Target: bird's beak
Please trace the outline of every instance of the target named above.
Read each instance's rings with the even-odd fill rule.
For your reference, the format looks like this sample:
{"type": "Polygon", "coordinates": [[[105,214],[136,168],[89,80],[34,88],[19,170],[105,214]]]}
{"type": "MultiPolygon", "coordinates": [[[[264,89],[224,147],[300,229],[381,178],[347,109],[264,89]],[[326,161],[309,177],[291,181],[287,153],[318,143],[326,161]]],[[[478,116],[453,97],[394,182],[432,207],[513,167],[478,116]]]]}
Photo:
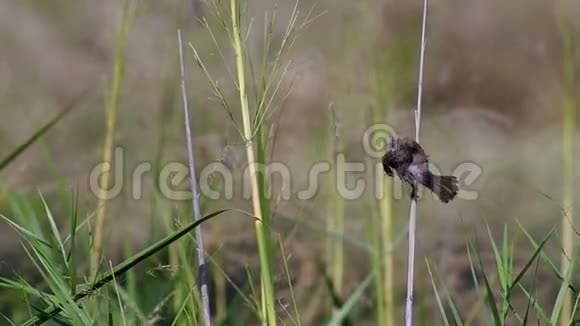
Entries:
{"type": "Polygon", "coordinates": [[[384,170],[387,175],[392,177],[393,176],[393,172],[390,166],[390,161],[389,152],[387,152],[383,157],[382,162],[384,170]]]}

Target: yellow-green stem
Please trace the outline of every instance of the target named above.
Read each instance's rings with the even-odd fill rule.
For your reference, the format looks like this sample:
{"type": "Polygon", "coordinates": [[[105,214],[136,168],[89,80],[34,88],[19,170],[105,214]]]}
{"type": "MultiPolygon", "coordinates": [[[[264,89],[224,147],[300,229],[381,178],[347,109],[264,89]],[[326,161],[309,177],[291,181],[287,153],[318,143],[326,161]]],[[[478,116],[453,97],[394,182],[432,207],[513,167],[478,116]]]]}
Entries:
{"type": "Polygon", "coordinates": [[[270,234],[269,225],[265,219],[270,218],[262,214],[261,196],[257,173],[256,154],[254,147],[254,143],[246,87],[245,64],[244,53],[245,49],[241,40],[241,32],[239,22],[238,0],[231,0],[230,4],[232,24],[233,44],[234,52],[236,59],[237,78],[239,89],[239,97],[241,108],[248,167],[251,185],[253,210],[256,218],[255,226],[258,245],[261,273],[262,297],[262,318],[269,326],[276,325],[276,321],[273,284],[270,259],[270,254],[271,250],[268,239],[270,234]]]}
{"type": "Polygon", "coordinates": [[[334,128],[333,142],[331,147],[333,151],[331,155],[334,162],[335,173],[331,183],[332,187],[331,191],[332,195],[331,205],[327,223],[330,230],[336,234],[339,238],[338,240],[334,239],[330,242],[329,253],[330,253],[331,275],[332,282],[337,295],[341,297],[343,289],[344,267],[344,247],[342,239],[345,233],[344,210],[344,201],[338,190],[339,185],[345,185],[344,174],[344,159],[342,158],[343,152],[340,134],[340,123],[337,111],[334,107],[331,107],[331,111],[334,128]]]}
{"type": "MultiPolygon", "coordinates": [[[[344,245],[342,239],[345,234],[344,209],[344,201],[338,193],[337,187],[335,187],[334,213],[332,216],[335,220],[334,226],[335,226],[334,232],[340,237],[338,241],[334,241],[334,256],[332,277],[336,292],[340,296],[342,297],[344,272],[344,245]]],[[[337,158],[335,167],[338,174],[345,170],[341,162],[340,163],[337,158]]],[[[339,178],[334,178],[336,182],[339,178]]]]}
{"type": "MultiPolygon", "coordinates": [[[[563,71],[564,79],[563,129],[562,150],[563,172],[563,201],[562,205],[564,210],[562,220],[562,244],[561,271],[564,275],[570,267],[570,260],[573,254],[575,245],[575,226],[573,210],[574,210],[574,155],[575,151],[574,144],[575,122],[574,81],[574,68],[573,42],[569,26],[562,26],[561,32],[563,37],[564,49],[563,71]]],[[[560,325],[569,325],[573,314],[572,309],[572,294],[569,290],[562,306],[560,325]]]]}
{"type": "Polygon", "coordinates": [[[393,255],[391,252],[393,228],[392,203],[392,181],[390,178],[386,178],[383,184],[384,198],[381,200],[380,207],[381,220],[382,228],[381,227],[383,237],[381,242],[382,244],[382,256],[385,260],[385,264],[383,270],[384,302],[385,325],[394,325],[394,317],[395,313],[394,308],[394,283],[393,279],[394,269],[394,262],[393,255]]]}
{"type": "MultiPolygon", "coordinates": [[[[380,324],[385,325],[395,325],[394,278],[394,256],[391,251],[393,235],[393,215],[392,208],[393,204],[392,187],[392,179],[384,176],[382,169],[378,169],[377,173],[376,180],[383,189],[383,197],[379,199],[379,224],[374,232],[377,233],[378,241],[376,245],[379,266],[377,267],[379,271],[376,277],[377,289],[377,317],[380,324]]],[[[388,123],[389,109],[393,98],[392,94],[396,92],[394,85],[390,80],[396,78],[396,72],[387,64],[385,64],[385,56],[388,58],[395,54],[387,52],[396,50],[380,47],[376,59],[376,67],[373,74],[373,79],[375,102],[372,109],[372,117],[371,122],[388,123]]],[[[375,162],[375,164],[380,164],[380,162],[375,162]]]]}
{"type": "MultiPolygon", "coordinates": [[[[567,98],[565,105],[563,136],[563,207],[564,211],[562,219],[562,246],[563,250],[561,260],[561,270],[564,275],[570,266],[570,260],[573,253],[575,245],[574,241],[575,233],[574,231],[575,227],[573,211],[574,207],[574,131],[574,109],[573,102],[567,98]]],[[[570,292],[563,303],[561,325],[569,325],[572,306],[572,297],[570,292]]]]}
{"type": "MultiPolygon", "coordinates": [[[[374,286],[376,290],[375,295],[375,308],[377,323],[377,325],[386,325],[385,302],[385,289],[383,285],[383,262],[382,260],[384,256],[381,249],[383,240],[381,233],[381,223],[380,219],[371,218],[371,222],[367,226],[367,233],[374,249],[370,256],[371,261],[374,272],[374,286]]],[[[375,205],[371,211],[373,215],[380,216],[380,206],[376,206],[376,201],[374,197],[372,197],[372,205],[375,205]]],[[[376,162],[369,160],[370,166],[371,166],[376,162]]]]}
{"type": "Polygon", "coordinates": [[[116,44],[112,83],[110,94],[108,94],[106,109],[106,131],[104,148],[103,153],[103,162],[110,164],[108,169],[101,174],[99,178],[99,187],[97,215],[95,224],[91,257],[91,276],[94,277],[97,273],[102,253],[102,246],[103,230],[105,225],[106,207],[107,200],[105,199],[110,186],[113,147],[116,121],[116,114],[118,107],[120,96],[120,87],[122,79],[124,63],[124,51],[131,18],[130,0],[125,0],[123,10],[121,25],[116,44]]]}

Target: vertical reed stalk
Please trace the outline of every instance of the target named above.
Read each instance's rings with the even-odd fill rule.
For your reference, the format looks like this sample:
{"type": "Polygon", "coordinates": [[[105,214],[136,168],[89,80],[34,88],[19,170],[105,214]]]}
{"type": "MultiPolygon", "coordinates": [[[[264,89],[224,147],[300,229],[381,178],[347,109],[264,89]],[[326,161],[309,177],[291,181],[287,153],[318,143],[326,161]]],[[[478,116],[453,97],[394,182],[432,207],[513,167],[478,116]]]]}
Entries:
{"type": "MultiPolygon", "coordinates": [[[[374,253],[372,259],[374,267],[377,271],[375,278],[376,288],[376,309],[378,325],[394,325],[395,321],[394,316],[395,311],[394,304],[394,281],[393,277],[394,269],[394,256],[391,252],[392,248],[393,231],[392,194],[392,180],[385,177],[381,166],[377,171],[377,187],[382,187],[382,198],[379,198],[378,207],[376,205],[376,198],[372,197],[373,203],[373,207],[378,208],[378,213],[379,217],[378,222],[374,218],[371,224],[372,226],[370,231],[372,241],[376,249],[374,253]]],[[[375,87],[374,92],[375,103],[372,108],[370,123],[388,123],[388,112],[393,92],[393,83],[387,83],[386,78],[392,77],[386,75],[392,73],[386,71],[387,67],[383,63],[384,49],[379,49],[377,56],[376,65],[373,70],[374,74],[373,82],[375,87]]],[[[374,161],[370,164],[377,164],[374,161]]]]}
{"type": "Polygon", "coordinates": [[[260,189],[257,173],[256,154],[255,143],[253,137],[253,132],[250,117],[250,112],[246,87],[245,46],[241,38],[241,31],[239,22],[240,18],[239,5],[237,0],[231,0],[230,5],[232,24],[233,47],[236,60],[237,82],[239,90],[239,97],[241,108],[243,127],[243,131],[246,149],[248,168],[250,176],[253,210],[256,218],[255,226],[258,245],[261,274],[262,298],[262,318],[269,326],[276,325],[276,319],[274,295],[271,264],[271,247],[269,237],[270,233],[269,224],[270,217],[262,214],[262,205],[261,201],[265,199],[264,193],[265,189],[260,189]]]}
{"type": "MultiPolygon", "coordinates": [[[[344,162],[343,158],[344,145],[340,135],[342,124],[341,117],[334,102],[331,102],[328,107],[330,118],[328,140],[326,146],[332,169],[329,184],[326,217],[326,227],[328,231],[335,234],[336,238],[328,237],[325,248],[327,257],[328,273],[331,283],[333,295],[343,297],[345,268],[344,242],[345,230],[345,200],[339,190],[339,185],[345,185],[344,162]]],[[[345,25],[346,31],[340,34],[338,48],[344,50],[343,44],[351,44],[350,49],[342,52],[337,72],[339,77],[333,81],[334,89],[331,96],[335,98],[339,107],[347,101],[345,95],[352,91],[352,79],[345,77],[352,75],[352,69],[356,64],[358,58],[352,50],[357,48],[358,41],[357,37],[358,23],[354,21],[345,25]]],[[[335,300],[330,300],[332,306],[331,312],[334,316],[338,311],[335,300]]]]}
{"type": "Polygon", "coordinates": [[[109,167],[100,175],[99,182],[98,206],[93,238],[93,245],[90,260],[91,278],[95,277],[97,273],[102,254],[102,246],[103,230],[105,226],[105,222],[107,197],[107,192],[110,186],[111,171],[113,147],[116,123],[116,114],[118,109],[120,96],[120,89],[124,68],[124,54],[129,27],[132,20],[135,7],[130,0],[125,0],[123,7],[122,18],[119,32],[118,32],[114,58],[113,77],[110,91],[107,98],[106,109],[106,131],[104,148],[103,153],[103,160],[109,167]]]}
{"type": "Polygon", "coordinates": [[[385,264],[383,269],[384,307],[385,325],[394,325],[395,323],[394,280],[394,255],[390,252],[392,251],[393,227],[392,198],[392,180],[389,178],[385,178],[383,185],[383,189],[384,199],[381,200],[380,205],[381,226],[382,242],[381,258],[385,260],[385,264]]]}
{"type": "MultiPolygon", "coordinates": [[[[192,194],[192,204],[194,215],[194,221],[197,222],[201,217],[198,188],[195,167],[195,156],[193,151],[191,127],[190,125],[189,110],[185,79],[185,70],[183,56],[183,47],[182,43],[181,30],[178,30],[178,38],[180,69],[180,80],[183,104],[184,112],[185,129],[186,133],[189,169],[192,194]]],[[[198,277],[199,277],[204,325],[211,326],[211,319],[209,299],[207,271],[207,266],[205,260],[205,253],[201,225],[195,229],[195,236],[197,249],[198,265],[198,277]]]]}
{"type": "MultiPolygon", "coordinates": [[[[377,220],[373,219],[368,232],[371,240],[375,249],[371,254],[371,260],[375,274],[374,279],[376,291],[376,316],[378,325],[395,325],[394,290],[394,281],[393,277],[394,269],[394,257],[392,253],[393,237],[392,190],[392,181],[387,178],[382,178],[382,180],[378,179],[379,186],[383,188],[383,194],[384,198],[380,199],[378,205],[373,209],[373,213],[378,211],[379,219],[377,220]]],[[[373,205],[377,204],[373,197],[373,205]]],[[[382,168],[377,171],[383,172],[382,168]]],[[[381,178],[382,174],[376,177],[381,178]]]]}
{"type": "Polygon", "coordinates": [[[333,121],[334,133],[331,156],[334,163],[335,174],[332,178],[332,190],[333,197],[331,210],[332,214],[329,214],[330,230],[340,237],[340,239],[331,239],[332,248],[330,251],[331,255],[332,273],[331,273],[334,289],[337,295],[342,296],[344,273],[344,245],[342,239],[345,233],[344,210],[344,201],[338,193],[338,176],[344,168],[337,158],[343,151],[343,146],[340,137],[340,120],[335,108],[331,104],[330,109],[333,121]]]}
{"type": "MultiPolygon", "coordinates": [[[[571,29],[567,21],[562,23],[560,32],[563,40],[563,82],[564,88],[562,149],[563,175],[563,213],[561,225],[562,225],[562,245],[561,270],[562,274],[566,274],[570,267],[570,260],[573,254],[575,245],[574,236],[575,225],[573,212],[574,208],[574,158],[575,148],[574,144],[575,124],[575,111],[576,107],[575,103],[574,78],[575,67],[574,58],[574,42],[571,29]]],[[[573,317],[572,306],[572,293],[568,290],[567,294],[562,307],[560,325],[569,325],[573,317]]]]}
{"type": "MultiPolygon", "coordinates": [[[[417,199],[412,197],[409,216],[409,238],[408,261],[407,289],[405,315],[405,326],[412,326],[413,308],[414,271],[415,251],[416,221],[417,199]]],[[[417,103],[417,107],[415,111],[415,138],[417,142],[419,142],[421,118],[422,90],[423,82],[424,60],[426,41],[426,29],[427,7],[427,0],[424,0],[423,6],[422,30],[421,35],[420,58],[417,103]]]]}

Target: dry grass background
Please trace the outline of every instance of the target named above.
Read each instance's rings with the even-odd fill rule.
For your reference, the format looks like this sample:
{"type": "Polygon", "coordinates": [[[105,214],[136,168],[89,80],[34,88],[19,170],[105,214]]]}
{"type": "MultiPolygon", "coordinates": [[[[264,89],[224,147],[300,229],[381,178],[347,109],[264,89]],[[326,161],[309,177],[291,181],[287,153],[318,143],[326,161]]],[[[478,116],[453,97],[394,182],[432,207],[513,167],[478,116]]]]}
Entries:
{"type": "MultiPolygon", "coordinates": [[[[427,278],[422,258],[427,254],[445,272],[452,295],[470,297],[464,241],[482,230],[486,221],[498,232],[504,223],[519,219],[535,234],[542,234],[560,221],[561,175],[560,167],[561,45],[556,19],[558,13],[580,17],[580,6],[535,0],[501,1],[432,1],[429,19],[423,130],[423,143],[439,166],[450,170],[461,162],[470,161],[482,166],[483,176],[471,187],[481,194],[477,201],[458,201],[446,206],[429,199],[421,203],[418,236],[419,278],[427,278]]],[[[88,172],[99,162],[104,132],[103,94],[111,67],[115,33],[121,12],[119,0],[79,1],[0,0],[0,154],[10,151],[84,89],[93,89],[81,106],[45,138],[47,150],[35,145],[0,175],[3,190],[34,195],[37,187],[49,198],[57,198],[53,178],[47,170],[47,160],[53,159],[70,187],[78,186],[84,211],[91,211],[97,201],[88,190],[88,172]]],[[[418,1],[319,1],[315,5],[318,11],[328,11],[311,25],[290,54],[293,91],[277,110],[274,120],[280,115],[274,160],[288,164],[293,171],[305,171],[311,163],[321,159],[320,139],[328,136],[329,103],[334,102],[342,117],[347,157],[354,161],[365,161],[360,140],[366,126],[366,112],[372,100],[370,80],[372,54],[390,46],[409,47],[409,54],[417,53],[421,5],[418,1]]],[[[117,144],[126,148],[126,167],[155,159],[160,134],[165,134],[164,161],[185,161],[181,116],[173,112],[180,106],[175,92],[166,90],[177,78],[175,33],[177,26],[187,26],[187,40],[204,41],[199,25],[192,23],[190,2],[173,0],[161,2],[141,0],[128,42],[126,75],[123,83],[117,144]]],[[[193,106],[193,128],[202,164],[241,154],[241,147],[222,110],[208,100],[209,92],[189,55],[189,93],[193,106]]],[[[316,267],[324,241],[322,235],[299,225],[297,229],[280,222],[275,231],[291,235],[288,240],[292,275],[302,299],[319,292],[320,274],[316,267]]],[[[250,223],[217,222],[207,228],[210,247],[231,274],[244,274],[243,266],[255,264],[255,246],[250,223]]],[[[147,198],[133,202],[126,191],[108,209],[116,224],[110,235],[109,253],[114,253],[127,235],[137,248],[148,241],[149,225],[140,221],[152,213],[147,198]]],[[[391,123],[401,133],[411,135],[413,126],[412,110],[415,93],[415,63],[411,57],[411,65],[399,73],[391,123]]],[[[326,213],[321,206],[327,194],[323,193],[309,202],[292,201],[279,203],[278,209],[289,216],[322,223],[326,213]]],[[[0,272],[9,273],[25,259],[18,248],[16,235],[5,225],[0,225],[0,272]]],[[[363,239],[368,202],[347,202],[347,227],[350,237],[363,239]]],[[[348,265],[346,291],[350,291],[368,271],[367,256],[347,246],[348,265]]],[[[397,226],[404,226],[407,202],[398,202],[396,208],[397,226]]],[[[258,13],[273,6],[269,1],[252,1],[251,12],[258,13]]],[[[396,269],[400,280],[397,298],[403,301],[404,269],[396,269]]],[[[281,16],[288,15],[291,4],[281,0],[277,6],[281,16]]],[[[312,303],[303,315],[315,321],[318,306],[312,303]]],[[[547,300],[557,291],[548,280],[543,285],[547,300]]],[[[227,72],[214,61],[210,68],[225,80],[227,72]]],[[[159,210],[171,211],[179,205],[164,201],[159,210]]],[[[296,189],[305,183],[307,174],[298,172],[296,189]]],[[[403,249],[395,254],[402,267],[407,259],[403,249]]],[[[432,300],[428,281],[420,295],[432,300]]],[[[307,12],[314,2],[302,1],[301,8],[307,12]]],[[[233,206],[247,207],[248,203],[236,199],[233,206]]],[[[575,34],[580,34],[580,23],[573,19],[575,34]]],[[[468,310],[472,302],[466,298],[462,311],[468,310]]],[[[58,209],[58,199],[50,203],[58,209]]],[[[222,203],[207,203],[210,208],[222,203]]],[[[255,25],[260,26],[259,13],[255,25]]]]}

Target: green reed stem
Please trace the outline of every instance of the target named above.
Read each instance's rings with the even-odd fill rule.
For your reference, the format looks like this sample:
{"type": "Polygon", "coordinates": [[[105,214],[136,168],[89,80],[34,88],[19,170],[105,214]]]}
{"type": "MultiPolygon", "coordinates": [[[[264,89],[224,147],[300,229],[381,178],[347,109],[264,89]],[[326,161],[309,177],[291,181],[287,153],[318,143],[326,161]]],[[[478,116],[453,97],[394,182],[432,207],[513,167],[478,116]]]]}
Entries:
{"type": "MultiPolygon", "coordinates": [[[[106,131],[104,148],[103,153],[103,161],[107,164],[112,164],[114,139],[116,127],[116,118],[120,97],[120,90],[124,69],[124,54],[129,27],[133,17],[135,6],[132,6],[130,0],[125,0],[124,3],[120,29],[118,33],[115,51],[112,83],[110,91],[108,95],[106,106],[106,131]]],[[[93,239],[93,245],[90,260],[91,276],[94,277],[97,273],[102,254],[102,240],[104,231],[107,199],[105,199],[110,185],[111,173],[111,167],[104,170],[99,179],[99,199],[93,239]]]]}
{"type": "Polygon", "coordinates": [[[232,24],[233,47],[236,60],[237,82],[239,89],[239,97],[241,108],[243,128],[247,159],[251,185],[253,210],[256,217],[255,226],[258,245],[261,274],[262,298],[262,318],[271,326],[276,324],[276,320],[274,294],[271,263],[270,227],[269,222],[270,217],[263,214],[263,201],[267,200],[265,189],[261,187],[258,178],[258,167],[256,163],[256,144],[253,138],[253,132],[251,122],[246,86],[245,45],[242,41],[241,34],[239,5],[237,0],[231,0],[230,5],[232,24]]]}
{"type": "Polygon", "coordinates": [[[334,131],[331,156],[334,163],[335,174],[331,183],[332,187],[331,192],[333,196],[331,202],[332,206],[328,215],[328,226],[330,231],[341,237],[339,241],[333,240],[329,243],[331,247],[329,252],[331,255],[331,276],[336,294],[342,296],[344,276],[344,245],[342,238],[345,234],[344,207],[344,201],[338,191],[338,184],[344,184],[344,174],[340,171],[344,171],[344,163],[338,159],[343,152],[343,145],[340,136],[340,120],[335,107],[331,106],[330,109],[333,119],[334,131]]]}
{"type": "MultiPolygon", "coordinates": [[[[563,58],[564,92],[563,115],[562,161],[563,165],[563,200],[562,205],[563,209],[562,224],[562,242],[561,271],[564,275],[570,267],[570,260],[573,254],[575,245],[575,227],[573,211],[574,209],[574,154],[575,114],[576,104],[574,98],[574,74],[575,70],[574,55],[574,41],[572,35],[571,27],[567,25],[563,25],[560,30],[563,41],[563,58]]],[[[569,289],[562,307],[560,325],[569,325],[574,313],[572,311],[572,296],[569,289]]]]}

